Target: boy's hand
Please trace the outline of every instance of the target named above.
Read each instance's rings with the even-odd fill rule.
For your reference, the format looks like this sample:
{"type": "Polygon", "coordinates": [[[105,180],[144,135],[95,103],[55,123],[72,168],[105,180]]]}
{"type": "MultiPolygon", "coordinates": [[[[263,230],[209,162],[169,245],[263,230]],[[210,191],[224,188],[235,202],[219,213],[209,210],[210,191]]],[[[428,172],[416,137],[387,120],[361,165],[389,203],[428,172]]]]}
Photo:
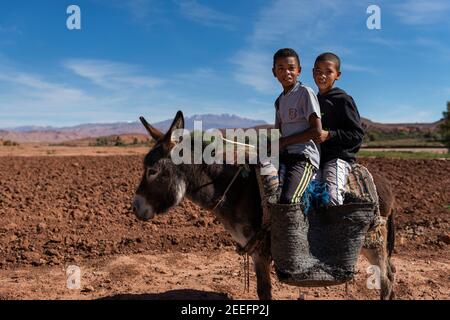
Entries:
{"type": "Polygon", "coordinates": [[[320,144],[324,142],[329,139],[329,131],[322,130],[320,136],[316,139],[314,139],[314,142],[318,144],[320,144]]]}

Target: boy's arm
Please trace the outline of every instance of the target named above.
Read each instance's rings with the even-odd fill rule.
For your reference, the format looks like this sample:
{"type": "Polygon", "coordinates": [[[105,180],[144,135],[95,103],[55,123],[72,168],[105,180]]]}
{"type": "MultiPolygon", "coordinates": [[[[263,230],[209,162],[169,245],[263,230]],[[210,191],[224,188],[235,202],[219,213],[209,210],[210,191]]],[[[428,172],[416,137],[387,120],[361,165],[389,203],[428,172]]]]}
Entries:
{"type": "Polygon", "coordinates": [[[323,130],[319,136],[315,141],[317,143],[322,143],[326,141],[335,142],[343,145],[354,146],[358,146],[362,144],[364,136],[364,130],[362,127],[359,114],[355,103],[352,98],[351,100],[346,102],[344,108],[342,116],[344,120],[345,128],[336,130],[324,131],[323,130]]]}
{"type": "Polygon", "coordinates": [[[279,118],[278,110],[277,109],[276,114],[274,126],[275,129],[279,129],[281,131],[280,119],[279,118]]]}
{"type": "Polygon", "coordinates": [[[322,126],[320,118],[318,117],[316,113],[312,113],[309,118],[310,128],[300,133],[286,137],[281,137],[279,141],[279,149],[282,150],[287,146],[293,144],[300,143],[304,143],[310,140],[314,140],[319,137],[322,130],[322,126]]]}

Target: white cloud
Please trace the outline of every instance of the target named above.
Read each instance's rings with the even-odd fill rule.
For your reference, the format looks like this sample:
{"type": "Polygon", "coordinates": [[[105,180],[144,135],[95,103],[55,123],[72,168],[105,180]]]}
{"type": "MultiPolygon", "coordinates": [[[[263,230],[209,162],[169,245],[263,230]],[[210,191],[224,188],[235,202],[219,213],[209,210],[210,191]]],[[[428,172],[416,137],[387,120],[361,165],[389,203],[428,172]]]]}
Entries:
{"type": "Polygon", "coordinates": [[[303,65],[310,65],[312,57],[303,55],[304,50],[316,54],[317,49],[324,47],[324,39],[330,40],[335,28],[336,18],[345,13],[349,4],[353,4],[353,1],[342,1],[338,0],[332,2],[323,0],[311,1],[283,0],[277,0],[271,2],[259,11],[251,32],[248,37],[246,46],[238,51],[231,61],[236,65],[235,72],[235,79],[242,84],[248,85],[262,93],[273,94],[277,85],[271,72],[273,55],[276,49],[284,47],[302,48],[299,52],[303,65]]]}
{"type": "MultiPolygon", "coordinates": [[[[258,12],[252,29],[248,37],[246,46],[238,51],[232,60],[235,65],[235,79],[240,83],[251,86],[257,91],[266,93],[271,87],[271,58],[275,50],[281,47],[288,47],[299,48],[303,66],[309,66],[318,52],[329,51],[338,52],[345,62],[344,69],[351,72],[362,72],[370,74],[377,74],[378,70],[370,67],[358,65],[357,60],[353,61],[348,56],[358,59],[357,48],[352,42],[358,41],[358,33],[347,30],[356,30],[352,28],[336,29],[342,26],[342,21],[354,20],[356,13],[360,11],[362,20],[366,13],[365,9],[368,5],[357,1],[327,1],[323,0],[315,1],[277,0],[269,3],[258,12]],[[350,19],[345,18],[350,15],[350,19]]],[[[398,4],[387,3],[382,5],[382,10],[388,10],[394,8],[394,14],[400,15],[403,22],[423,22],[447,15],[450,4],[449,0],[409,1],[405,4],[398,4]]],[[[412,44],[425,48],[432,48],[434,52],[449,59],[450,51],[446,45],[435,41],[413,40],[409,41],[402,39],[386,39],[378,36],[367,40],[370,42],[394,49],[401,49],[412,44]]]]}
{"type": "Polygon", "coordinates": [[[67,64],[68,70],[78,73],[83,76],[82,81],[77,80],[73,81],[73,76],[64,69],[56,76],[31,73],[22,71],[11,63],[0,64],[0,127],[24,125],[30,124],[51,125],[71,125],[86,122],[94,122],[134,120],[145,111],[154,109],[153,113],[157,115],[163,111],[167,113],[170,109],[168,107],[172,100],[164,90],[147,90],[162,83],[151,78],[141,75],[137,70],[126,64],[107,63],[91,60],[85,64],[86,60],[67,60],[63,65],[67,64]],[[90,80],[107,89],[106,90],[93,86],[90,80]]]}
{"type": "Polygon", "coordinates": [[[436,121],[436,112],[426,109],[422,107],[418,107],[409,105],[399,105],[389,108],[384,107],[378,109],[383,110],[388,110],[382,113],[379,112],[375,114],[373,113],[368,115],[368,118],[373,121],[385,123],[423,123],[432,122],[436,121]]]}
{"type": "Polygon", "coordinates": [[[0,128],[27,125],[44,125],[63,126],[89,122],[136,121],[140,115],[147,115],[154,122],[172,118],[177,110],[183,110],[186,114],[207,113],[213,110],[236,113],[242,108],[232,103],[233,97],[225,102],[211,94],[207,95],[199,89],[222,83],[221,77],[211,68],[199,68],[185,74],[180,74],[166,81],[143,74],[140,67],[127,64],[104,60],[71,59],[62,62],[63,68],[55,75],[24,72],[10,61],[0,64],[0,128]],[[190,86],[193,81],[198,89],[198,94],[190,86]],[[80,75],[80,78],[74,77],[74,73],[80,75]]]}
{"type": "Polygon", "coordinates": [[[428,57],[434,57],[438,55],[448,60],[450,59],[450,48],[447,43],[442,43],[444,42],[440,41],[434,39],[422,37],[419,37],[413,41],[414,44],[422,47],[426,49],[426,53],[428,57]],[[434,53],[432,54],[434,55],[430,55],[430,52],[434,53]]]}
{"type": "Polygon", "coordinates": [[[197,82],[199,82],[197,80],[203,81],[206,80],[217,80],[219,75],[217,74],[215,70],[214,70],[210,68],[202,67],[196,69],[189,73],[178,74],[173,77],[183,80],[182,81],[190,80],[189,81],[190,83],[197,82]]]}
{"type": "Polygon", "coordinates": [[[409,0],[403,2],[400,4],[395,4],[391,6],[394,10],[394,14],[398,16],[403,23],[410,25],[419,25],[417,26],[426,25],[436,24],[447,21],[450,10],[450,2],[447,0],[409,0]]]}
{"type": "Polygon", "coordinates": [[[252,87],[260,92],[269,93],[276,91],[277,85],[272,73],[271,68],[272,66],[271,55],[263,52],[248,51],[244,51],[238,52],[232,61],[238,66],[235,75],[234,74],[236,80],[241,83],[252,87]]]}
{"type": "MultiPolygon", "coordinates": [[[[359,1],[328,1],[322,0],[316,1],[276,0],[269,3],[258,11],[253,26],[247,38],[246,45],[237,52],[232,59],[235,66],[235,79],[240,83],[251,86],[257,91],[266,93],[270,88],[271,77],[270,72],[272,65],[267,57],[271,58],[276,49],[283,47],[290,47],[298,49],[304,66],[308,67],[317,53],[325,51],[337,52],[345,62],[343,68],[351,72],[362,72],[370,74],[378,74],[378,68],[360,65],[361,57],[358,53],[364,48],[360,44],[367,41],[393,49],[399,49],[404,50],[412,45],[418,47],[417,52],[422,52],[430,57],[429,48],[436,55],[442,56],[446,60],[450,59],[450,50],[445,42],[420,39],[396,39],[377,36],[367,38],[365,23],[361,24],[360,29],[356,29],[355,18],[359,17],[363,22],[365,16],[368,3],[359,1]],[[362,32],[366,38],[361,38],[362,32]]],[[[434,23],[440,21],[450,13],[450,2],[446,0],[409,0],[405,3],[389,1],[379,1],[383,12],[399,16],[403,23],[416,24],[434,23]]]]}
{"type": "Polygon", "coordinates": [[[369,42],[387,47],[394,49],[402,47],[408,44],[409,43],[403,40],[393,39],[378,37],[374,37],[368,39],[369,42]]]}
{"type": "Polygon", "coordinates": [[[85,102],[92,99],[82,90],[65,85],[47,81],[36,75],[27,73],[8,70],[3,70],[0,74],[0,81],[15,85],[15,89],[22,93],[21,97],[26,98],[32,98],[35,102],[46,101],[46,103],[53,104],[64,103],[68,101],[79,102],[85,102]]]}
{"type": "Polygon", "coordinates": [[[83,77],[104,88],[113,90],[117,90],[135,88],[153,88],[162,84],[164,80],[149,76],[140,74],[138,67],[128,64],[104,60],[74,59],[67,60],[62,64],[67,68],[79,76],[83,77]]]}
{"type": "Polygon", "coordinates": [[[121,2],[130,11],[134,18],[138,20],[142,20],[148,18],[152,13],[155,9],[155,1],[151,0],[129,0],[121,2]]]}
{"type": "Polygon", "coordinates": [[[0,127],[14,126],[26,124],[38,124],[43,125],[50,124],[57,125],[65,120],[69,121],[75,117],[80,115],[93,109],[98,103],[97,99],[82,89],[63,83],[59,83],[47,79],[39,75],[25,72],[8,67],[0,67],[0,115],[0,127]]]}
{"type": "Polygon", "coordinates": [[[167,21],[165,11],[163,7],[166,2],[167,1],[151,0],[90,0],[99,4],[116,9],[120,10],[123,14],[129,14],[134,22],[145,27],[150,27],[155,25],[159,23],[167,21]]]}
{"type": "Polygon", "coordinates": [[[346,63],[342,66],[342,70],[344,71],[357,72],[369,73],[372,74],[376,74],[377,72],[376,70],[369,67],[362,66],[354,64],[346,63]]]}
{"type": "Polygon", "coordinates": [[[235,25],[237,22],[237,18],[227,14],[218,11],[212,8],[199,3],[195,0],[180,0],[176,1],[179,6],[181,14],[188,19],[197,23],[207,26],[215,26],[220,27],[231,30],[235,29],[235,25]]]}
{"type": "Polygon", "coordinates": [[[270,2],[270,5],[261,10],[255,23],[253,31],[250,38],[250,44],[254,46],[269,44],[285,39],[290,39],[294,38],[301,43],[307,43],[318,38],[324,31],[329,29],[331,19],[335,16],[342,12],[343,8],[340,1],[331,2],[322,0],[312,1],[280,0],[270,2]]]}

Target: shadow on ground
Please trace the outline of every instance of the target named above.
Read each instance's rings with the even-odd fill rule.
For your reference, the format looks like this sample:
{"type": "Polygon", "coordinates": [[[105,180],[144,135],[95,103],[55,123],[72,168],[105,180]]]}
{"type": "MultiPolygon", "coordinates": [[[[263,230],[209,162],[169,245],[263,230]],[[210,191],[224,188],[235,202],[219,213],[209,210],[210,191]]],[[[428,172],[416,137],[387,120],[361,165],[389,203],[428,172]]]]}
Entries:
{"type": "Polygon", "coordinates": [[[119,294],[100,298],[97,300],[231,300],[227,294],[215,292],[210,292],[198,290],[186,289],[181,289],[179,290],[173,290],[159,293],[137,294],[119,294]]]}

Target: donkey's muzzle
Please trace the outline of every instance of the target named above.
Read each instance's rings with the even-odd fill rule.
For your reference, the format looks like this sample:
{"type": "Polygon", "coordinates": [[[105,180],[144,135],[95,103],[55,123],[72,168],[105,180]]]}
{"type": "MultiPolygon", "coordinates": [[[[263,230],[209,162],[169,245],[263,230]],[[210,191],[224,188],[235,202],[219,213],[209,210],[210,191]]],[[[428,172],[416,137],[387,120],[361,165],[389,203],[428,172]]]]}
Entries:
{"type": "Polygon", "coordinates": [[[148,204],[145,198],[139,195],[136,195],[133,201],[133,206],[132,204],[134,214],[135,214],[138,219],[146,221],[153,218],[156,215],[152,206],[148,204]]]}

